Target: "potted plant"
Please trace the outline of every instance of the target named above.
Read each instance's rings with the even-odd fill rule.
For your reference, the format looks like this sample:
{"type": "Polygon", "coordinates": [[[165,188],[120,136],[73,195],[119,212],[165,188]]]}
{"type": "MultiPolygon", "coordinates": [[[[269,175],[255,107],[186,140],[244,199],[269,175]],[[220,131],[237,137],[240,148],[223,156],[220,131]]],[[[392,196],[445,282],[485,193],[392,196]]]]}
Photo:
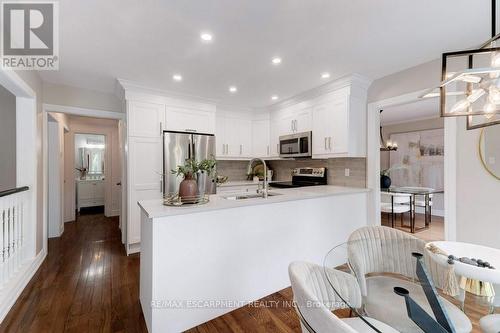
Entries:
{"type": "Polygon", "coordinates": [[[171,173],[181,177],[181,174],[184,178],[179,187],[179,197],[182,199],[180,200],[186,202],[193,201],[197,197],[198,193],[198,185],[197,181],[194,177],[199,170],[199,164],[195,160],[191,159],[187,159],[184,165],[180,165],[176,167],[176,169],[171,170],[171,173]]]}

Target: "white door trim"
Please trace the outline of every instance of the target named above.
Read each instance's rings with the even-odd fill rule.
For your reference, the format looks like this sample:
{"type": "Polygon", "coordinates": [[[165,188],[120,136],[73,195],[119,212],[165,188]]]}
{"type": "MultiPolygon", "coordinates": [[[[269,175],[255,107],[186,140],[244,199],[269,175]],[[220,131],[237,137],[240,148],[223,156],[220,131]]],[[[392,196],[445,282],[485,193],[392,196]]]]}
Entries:
{"type": "Polygon", "coordinates": [[[43,103],[43,109],[44,113],[49,112],[55,112],[81,116],[100,118],[121,120],[126,118],[126,114],[124,113],[112,111],[96,109],[75,107],[71,106],[60,105],[43,103]]]}
{"type": "MultiPolygon", "coordinates": [[[[370,103],[368,104],[367,125],[367,187],[370,188],[372,193],[369,204],[369,216],[375,217],[373,221],[368,222],[372,225],[381,225],[380,198],[380,146],[379,129],[380,123],[379,110],[392,106],[400,105],[419,100],[419,97],[427,90],[422,90],[413,92],[370,103]]],[[[456,119],[448,117],[445,121],[445,156],[444,160],[445,166],[445,192],[444,196],[445,206],[445,240],[456,240],[456,136],[456,119]]]]}

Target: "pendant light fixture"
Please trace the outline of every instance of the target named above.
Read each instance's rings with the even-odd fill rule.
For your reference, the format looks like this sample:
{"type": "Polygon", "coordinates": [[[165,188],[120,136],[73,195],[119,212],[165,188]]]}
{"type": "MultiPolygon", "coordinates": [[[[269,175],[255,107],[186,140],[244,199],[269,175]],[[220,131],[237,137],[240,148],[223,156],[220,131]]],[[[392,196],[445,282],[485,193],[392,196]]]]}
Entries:
{"type": "Polygon", "coordinates": [[[476,49],[443,53],[442,58],[441,85],[426,92],[420,97],[427,98],[440,96],[440,111],[441,117],[457,117],[462,116],[467,117],[467,130],[474,129],[500,124],[500,34],[496,34],[496,0],[491,0],[491,38],[476,49]]]}
{"type": "MultiPolygon", "coordinates": [[[[398,146],[396,142],[393,142],[389,140],[387,141],[384,140],[383,135],[382,126],[380,126],[380,151],[396,151],[398,148],[398,146]]],[[[380,110],[380,115],[383,111],[384,110],[380,110]]]]}

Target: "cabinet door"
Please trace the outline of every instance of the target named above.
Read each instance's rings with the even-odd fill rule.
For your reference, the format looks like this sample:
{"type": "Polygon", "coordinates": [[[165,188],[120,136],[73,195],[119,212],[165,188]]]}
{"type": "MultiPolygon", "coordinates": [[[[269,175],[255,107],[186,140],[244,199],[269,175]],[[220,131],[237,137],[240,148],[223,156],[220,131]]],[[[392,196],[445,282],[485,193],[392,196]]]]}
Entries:
{"type": "Polygon", "coordinates": [[[140,242],[140,210],[137,202],[141,200],[154,199],[162,199],[161,187],[162,159],[162,142],[160,138],[157,138],[130,138],[129,143],[129,166],[128,173],[129,179],[128,184],[129,189],[128,216],[128,238],[127,243],[131,244],[140,242]]]}
{"type": "Polygon", "coordinates": [[[216,137],[216,158],[222,159],[225,157],[226,153],[226,141],[227,143],[226,137],[225,124],[226,118],[222,116],[216,116],[216,129],[215,133],[216,137]]]}
{"type": "Polygon", "coordinates": [[[98,181],[93,183],[94,185],[94,197],[97,199],[104,199],[105,195],[105,190],[104,181],[98,181]]]}
{"type": "Polygon", "coordinates": [[[224,126],[226,145],[226,157],[243,158],[250,157],[251,153],[251,138],[252,132],[251,125],[251,121],[246,119],[236,118],[227,117],[224,122],[224,126]]]}
{"type": "Polygon", "coordinates": [[[152,138],[160,137],[164,127],[165,117],[165,109],[164,105],[152,103],[128,101],[127,104],[129,136],[136,137],[154,137],[152,138]]]}
{"type": "Polygon", "coordinates": [[[269,143],[270,141],[270,157],[278,157],[279,155],[279,135],[280,137],[279,130],[279,120],[271,120],[270,123],[270,129],[269,133],[270,137],[269,143]]]}
{"type": "Polygon", "coordinates": [[[348,143],[349,123],[348,119],[349,115],[349,96],[345,96],[339,99],[332,103],[331,127],[329,135],[329,148],[332,153],[337,154],[341,154],[348,153],[348,143]]]}
{"type": "Polygon", "coordinates": [[[270,156],[270,120],[253,120],[252,123],[252,157],[266,157],[270,156]]]}
{"type": "Polygon", "coordinates": [[[329,153],[328,146],[328,138],[329,134],[328,128],[332,119],[330,114],[331,110],[328,104],[321,104],[314,107],[312,116],[313,120],[313,127],[312,150],[313,155],[323,155],[329,153]]]}
{"type": "Polygon", "coordinates": [[[311,131],[312,129],[312,108],[308,107],[300,110],[295,113],[295,122],[294,126],[295,132],[302,132],[311,131]]]}
{"type": "Polygon", "coordinates": [[[167,106],[166,109],[166,130],[200,133],[213,134],[215,131],[215,113],[210,112],[177,107],[167,106]]]}
{"type": "Polygon", "coordinates": [[[279,136],[291,134],[295,132],[294,129],[295,129],[294,124],[295,118],[295,114],[288,114],[281,116],[278,120],[278,132],[279,136]]]}

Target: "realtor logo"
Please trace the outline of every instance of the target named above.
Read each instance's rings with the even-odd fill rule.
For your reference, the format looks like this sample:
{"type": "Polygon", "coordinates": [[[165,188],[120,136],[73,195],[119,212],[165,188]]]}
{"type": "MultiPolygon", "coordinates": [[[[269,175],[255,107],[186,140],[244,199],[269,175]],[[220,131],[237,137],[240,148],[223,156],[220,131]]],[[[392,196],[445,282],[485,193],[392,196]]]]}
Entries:
{"type": "Polygon", "coordinates": [[[58,2],[43,2],[5,1],[1,3],[1,18],[2,16],[1,33],[2,38],[1,47],[1,67],[5,69],[26,70],[57,70],[59,62],[58,45],[58,2]]]}

